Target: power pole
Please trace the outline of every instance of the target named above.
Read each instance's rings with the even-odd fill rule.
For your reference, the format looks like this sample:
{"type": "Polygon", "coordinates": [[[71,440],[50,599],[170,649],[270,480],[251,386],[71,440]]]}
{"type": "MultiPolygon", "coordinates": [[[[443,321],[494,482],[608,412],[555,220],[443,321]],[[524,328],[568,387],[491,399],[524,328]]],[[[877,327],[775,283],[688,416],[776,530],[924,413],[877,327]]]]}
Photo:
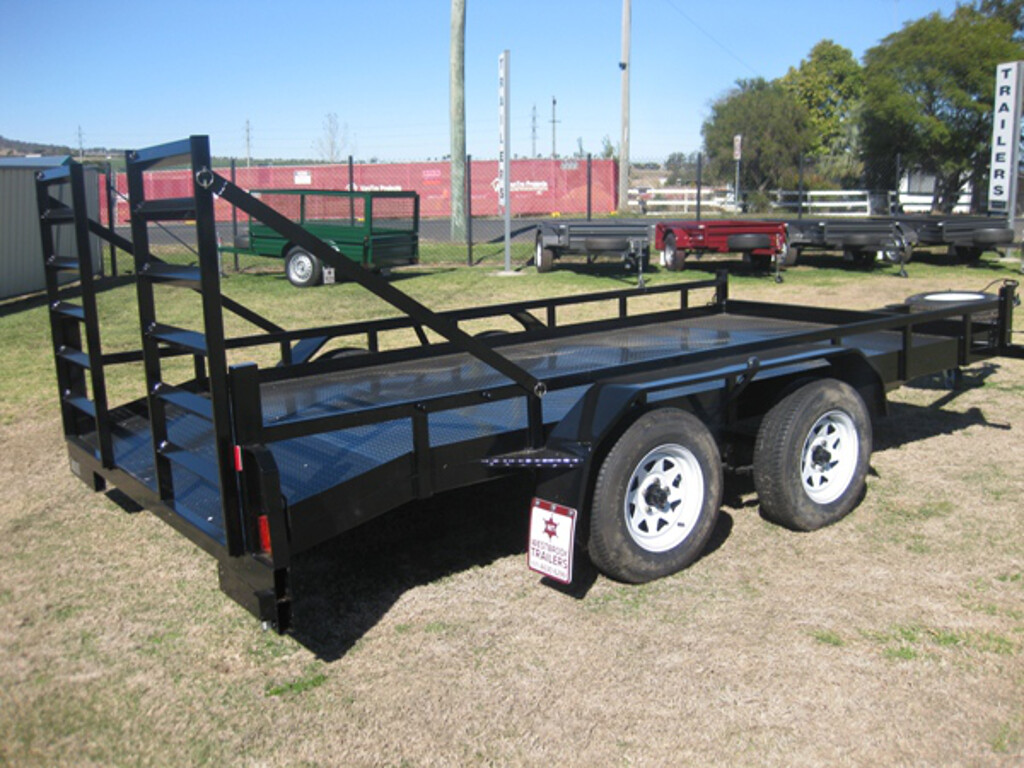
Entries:
{"type": "Polygon", "coordinates": [[[619,182],[618,187],[619,211],[624,214],[628,209],[629,171],[630,167],[629,156],[629,110],[630,106],[629,85],[630,34],[631,30],[631,0],[623,0],[622,13],[622,29],[621,58],[619,64],[621,72],[621,136],[619,152],[619,182]]]}
{"type": "Polygon", "coordinates": [[[552,98],[552,116],[551,120],[552,128],[552,158],[557,158],[556,141],[556,127],[559,120],[556,119],[556,108],[557,102],[554,96],[552,98]]]}
{"type": "Polygon", "coordinates": [[[83,133],[80,124],[77,131],[79,148],[79,158],[80,160],[84,158],[84,146],[83,133]]]}
{"type": "Polygon", "coordinates": [[[246,168],[251,167],[251,132],[249,119],[247,119],[245,125],[245,134],[246,156],[246,168]]]}
{"type": "Polygon", "coordinates": [[[450,233],[452,241],[463,241],[466,236],[466,129],[465,106],[465,36],[466,0],[451,0],[450,51],[450,130],[451,134],[450,189],[451,208],[450,233]]]}

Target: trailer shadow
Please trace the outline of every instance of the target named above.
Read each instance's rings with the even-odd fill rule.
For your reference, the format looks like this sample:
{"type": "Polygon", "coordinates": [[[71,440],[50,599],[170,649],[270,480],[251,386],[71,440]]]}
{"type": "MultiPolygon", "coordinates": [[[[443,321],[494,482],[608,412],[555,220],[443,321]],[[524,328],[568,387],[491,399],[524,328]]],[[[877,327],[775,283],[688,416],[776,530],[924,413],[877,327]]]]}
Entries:
{"type": "Polygon", "coordinates": [[[961,412],[945,409],[967,390],[983,386],[986,380],[999,370],[999,364],[986,363],[962,372],[962,379],[956,387],[951,389],[942,373],[924,377],[908,383],[904,387],[912,389],[941,391],[946,392],[928,405],[918,405],[903,403],[891,403],[889,415],[876,421],[874,428],[874,451],[897,448],[910,443],[934,437],[953,434],[973,426],[980,426],[991,429],[1008,430],[1013,427],[1008,423],[990,421],[980,407],[973,407],[961,412]]]}
{"type": "MultiPolygon", "coordinates": [[[[25,296],[13,298],[0,303],[0,318],[14,315],[29,310],[46,306],[48,302],[47,294],[43,291],[25,296]]],[[[134,274],[123,274],[116,277],[109,276],[98,278],[94,281],[94,290],[98,293],[133,284],[134,280],[134,274]]],[[[81,298],[82,292],[80,283],[61,288],[63,300],[77,300],[81,298]]]]}
{"type": "MultiPolygon", "coordinates": [[[[486,485],[457,490],[404,506],[345,535],[293,558],[291,572],[294,596],[292,637],[327,663],[341,658],[375,627],[402,597],[414,589],[472,569],[485,567],[507,556],[521,556],[524,570],[528,522],[526,514],[534,489],[529,477],[511,477],[486,485]]],[[[537,585],[554,589],[571,598],[583,599],[600,576],[584,554],[578,553],[572,585],[562,585],[537,575],[537,585]]],[[[733,529],[733,518],[723,509],[709,541],[700,557],[707,557],[723,545],[733,529]]]]}
{"type": "Polygon", "coordinates": [[[337,660],[378,623],[404,594],[419,587],[474,568],[483,567],[505,557],[525,554],[528,522],[524,510],[528,509],[533,490],[528,478],[512,476],[481,486],[464,488],[407,505],[292,559],[292,593],[299,596],[293,604],[293,637],[325,661],[337,660]]]}

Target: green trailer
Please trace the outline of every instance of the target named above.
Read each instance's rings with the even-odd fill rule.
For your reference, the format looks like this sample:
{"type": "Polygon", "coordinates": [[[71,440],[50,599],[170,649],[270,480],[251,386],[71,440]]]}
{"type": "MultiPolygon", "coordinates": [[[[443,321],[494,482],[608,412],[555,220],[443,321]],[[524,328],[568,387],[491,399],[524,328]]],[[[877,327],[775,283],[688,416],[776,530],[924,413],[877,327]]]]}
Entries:
{"type": "MultiPolygon", "coordinates": [[[[267,189],[251,191],[253,195],[330,245],[344,256],[370,270],[379,271],[398,266],[418,263],[419,195],[411,191],[365,191],[355,192],[315,189],[267,189]]],[[[334,282],[334,271],[302,247],[289,241],[269,227],[255,220],[250,220],[247,234],[237,238],[235,251],[284,259],[286,275],[293,286],[304,287],[334,282]]]]}

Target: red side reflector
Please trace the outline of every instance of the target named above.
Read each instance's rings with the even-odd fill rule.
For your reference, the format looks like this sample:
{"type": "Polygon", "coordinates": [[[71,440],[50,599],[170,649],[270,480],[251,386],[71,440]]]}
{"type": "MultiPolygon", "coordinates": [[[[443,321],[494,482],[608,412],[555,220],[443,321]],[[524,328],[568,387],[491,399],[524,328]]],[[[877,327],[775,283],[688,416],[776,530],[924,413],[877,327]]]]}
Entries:
{"type": "Polygon", "coordinates": [[[268,554],[272,554],[271,538],[270,533],[269,521],[267,515],[261,515],[257,518],[259,542],[260,550],[268,554]]]}
{"type": "Polygon", "coordinates": [[[241,447],[236,445],[234,448],[234,456],[235,466],[236,472],[242,472],[243,467],[242,454],[241,447]]]}

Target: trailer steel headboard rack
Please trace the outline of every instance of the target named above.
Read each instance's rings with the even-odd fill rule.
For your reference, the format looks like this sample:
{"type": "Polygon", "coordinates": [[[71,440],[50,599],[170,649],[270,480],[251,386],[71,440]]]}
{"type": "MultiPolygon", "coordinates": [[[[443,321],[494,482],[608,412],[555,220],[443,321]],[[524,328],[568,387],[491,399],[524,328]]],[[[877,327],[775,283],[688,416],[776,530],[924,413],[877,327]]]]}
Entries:
{"type": "Polygon", "coordinates": [[[731,301],[725,272],[699,282],[435,312],[334,251],[331,247],[213,171],[207,136],[186,140],[126,153],[132,236],[131,243],[98,224],[85,208],[84,180],[77,164],[41,173],[37,185],[44,259],[63,426],[73,472],[98,491],[111,484],[167,521],[216,558],[222,590],[267,624],[283,632],[290,626],[290,557],[410,501],[516,471],[533,473],[539,497],[586,512],[596,472],[614,442],[640,414],[654,407],[675,407],[697,415],[710,431],[727,465],[748,465],[751,435],[771,404],[795,382],[827,375],[857,388],[873,411],[885,410],[885,391],[915,377],[1010,353],[1014,283],[1005,284],[997,298],[920,313],[893,307],[866,312],[731,301]],[[288,330],[229,299],[221,291],[214,208],[216,196],[270,227],[335,269],[338,279],[358,284],[401,311],[402,317],[288,330]],[[142,345],[140,350],[104,354],[89,257],[90,231],[134,254],[142,345]],[[148,223],[165,220],[195,220],[197,267],[167,264],[150,253],[148,223]],[[203,303],[200,328],[183,328],[161,322],[159,284],[197,290],[203,303]],[[145,173],[185,157],[192,168],[193,196],[177,199],[148,198],[145,173]],[[120,365],[142,365],[146,397],[114,407],[107,403],[105,370],[120,365]],[[473,336],[462,329],[470,320],[514,317],[523,329],[496,336],[473,336]],[[611,319],[564,323],[565,308],[610,302],[617,310],[611,319]],[[53,253],[53,226],[74,226],[79,258],[72,259],[53,253]],[[227,364],[242,351],[270,346],[280,352],[278,365],[227,364]],[[68,301],[55,277],[58,270],[77,270],[81,277],[81,306],[68,301]],[[226,337],[224,309],[258,327],[256,335],[226,337]],[[402,329],[415,331],[418,345],[383,350],[380,336],[402,329]],[[192,357],[192,376],[171,382],[167,359],[192,357]],[[339,339],[365,353],[317,356],[326,345],[339,339]],[[634,299],[660,296],[673,299],[641,313],[634,299]],[[50,189],[69,183],[72,204],[58,203],[50,189]]]}

